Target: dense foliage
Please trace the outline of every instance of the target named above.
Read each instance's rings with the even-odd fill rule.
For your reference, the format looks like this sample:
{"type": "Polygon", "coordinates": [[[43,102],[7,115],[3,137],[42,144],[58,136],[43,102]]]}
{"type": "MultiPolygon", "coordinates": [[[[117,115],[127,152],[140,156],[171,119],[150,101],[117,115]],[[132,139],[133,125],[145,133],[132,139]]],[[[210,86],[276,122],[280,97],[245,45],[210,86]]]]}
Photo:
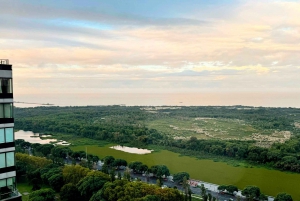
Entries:
{"type": "MultiPolygon", "coordinates": [[[[94,156],[91,156],[85,159],[77,158],[72,159],[76,161],[71,165],[66,165],[67,160],[63,160],[62,164],[56,162],[65,158],[65,153],[71,156],[78,156],[66,147],[60,146],[56,146],[49,150],[43,157],[39,157],[22,153],[16,153],[16,164],[18,177],[26,177],[34,192],[30,194],[29,199],[33,201],[39,201],[44,199],[53,201],[55,196],[59,193],[61,200],[87,201],[89,200],[94,201],[98,200],[105,201],[113,200],[124,201],[129,201],[133,200],[140,201],[156,201],[191,200],[191,190],[188,183],[189,174],[186,172],[180,172],[173,175],[174,181],[180,182],[184,193],[180,193],[177,189],[165,188],[160,188],[163,184],[163,177],[170,175],[169,169],[164,165],[154,165],[149,168],[141,162],[137,161],[129,163],[130,168],[126,168],[122,176],[120,172],[116,173],[115,171],[121,165],[127,164],[127,161],[109,156],[103,157],[104,164],[102,167],[106,166],[106,170],[102,169],[103,172],[92,170],[93,165],[86,166],[82,161],[89,159],[86,163],[96,163],[97,161],[93,162],[94,156]],[[148,181],[150,172],[157,178],[157,185],[151,185],[137,181],[130,182],[132,179],[130,173],[131,171],[140,174],[144,173],[148,181]],[[42,185],[48,185],[52,189],[41,189],[42,185]],[[49,160],[53,155],[57,154],[55,160],[49,160]]],[[[267,200],[267,197],[261,193],[259,188],[255,186],[246,186],[242,193],[250,199],[256,198],[262,201],[267,200]]],[[[17,140],[16,143],[18,150],[24,150],[20,146],[27,146],[27,149],[32,146],[38,147],[43,150],[42,146],[49,147],[46,145],[26,143],[22,140],[17,140]]],[[[217,189],[233,194],[234,191],[237,191],[237,187],[232,185],[222,185],[217,189]]],[[[201,190],[203,200],[215,200],[215,197],[208,193],[202,183],[201,190]]],[[[292,201],[291,195],[280,193],[277,197],[277,201],[292,201]]],[[[40,155],[40,152],[33,152],[33,154],[40,155]]]]}
{"type": "MultiPolygon", "coordinates": [[[[263,164],[286,171],[300,172],[300,134],[300,129],[295,126],[295,122],[299,122],[300,118],[300,109],[292,108],[258,108],[241,106],[227,107],[182,107],[178,109],[163,108],[155,112],[150,112],[140,107],[108,106],[88,106],[86,107],[53,107],[19,108],[15,108],[15,126],[17,129],[30,130],[37,132],[42,132],[59,133],[88,138],[109,141],[121,144],[129,144],[135,146],[145,146],[151,144],[163,146],[167,149],[182,153],[192,153],[195,155],[208,155],[235,158],[249,161],[252,163],[263,164]],[[158,131],[147,127],[145,122],[166,117],[170,117],[179,119],[200,117],[238,119],[246,122],[257,128],[266,129],[290,131],[293,133],[292,138],[284,143],[275,143],[269,148],[257,147],[254,141],[222,140],[209,139],[211,140],[198,139],[192,136],[189,140],[176,139],[158,131]]],[[[42,155],[50,149],[51,145],[47,147],[35,148],[42,155]]],[[[67,152],[58,153],[54,150],[53,161],[59,155],[63,155],[67,152]]],[[[78,157],[83,157],[81,153],[76,153],[78,157]]]]}

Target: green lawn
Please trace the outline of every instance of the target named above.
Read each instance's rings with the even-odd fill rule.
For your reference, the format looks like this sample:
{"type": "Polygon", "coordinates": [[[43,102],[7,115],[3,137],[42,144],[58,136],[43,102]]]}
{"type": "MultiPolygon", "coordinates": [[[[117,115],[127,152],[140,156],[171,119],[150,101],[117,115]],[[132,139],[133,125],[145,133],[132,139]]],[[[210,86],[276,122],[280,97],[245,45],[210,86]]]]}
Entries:
{"type": "Polygon", "coordinates": [[[30,185],[29,186],[27,182],[19,182],[17,183],[17,187],[18,191],[22,194],[22,201],[28,201],[29,199],[29,195],[23,195],[24,192],[28,192],[28,193],[32,192],[31,188],[33,187],[30,185]]]}
{"type": "Polygon", "coordinates": [[[150,166],[157,164],[163,164],[169,167],[171,173],[174,173],[184,171],[188,172],[191,176],[191,178],[218,184],[232,184],[238,186],[241,190],[247,185],[254,185],[259,186],[263,193],[273,196],[280,192],[286,192],[292,195],[295,200],[300,200],[300,193],[299,188],[300,174],[295,174],[261,168],[256,168],[234,167],[223,162],[215,162],[211,160],[199,160],[195,158],[186,156],[181,156],[176,153],[164,150],[150,154],[144,155],[131,154],[116,150],[110,149],[108,145],[101,147],[94,145],[86,146],[73,146],[69,147],[74,151],[85,150],[85,147],[87,147],[88,153],[98,155],[100,158],[109,155],[127,160],[127,162],[136,161],[140,161],[150,166]]]}
{"type": "MultiPolygon", "coordinates": [[[[28,201],[29,199],[29,195],[32,191],[31,188],[32,190],[32,185],[29,185],[27,181],[25,180],[27,179],[22,179],[21,181],[17,182],[17,187],[18,191],[22,194],[22,201],[28,201]],[[24,195],[25,192],[29,193],[28,195],[24,195]]],[[[45,188],[50,188],[49,186],[45,185],[44,186],[43,184],[42,189],[45,188]]]]}

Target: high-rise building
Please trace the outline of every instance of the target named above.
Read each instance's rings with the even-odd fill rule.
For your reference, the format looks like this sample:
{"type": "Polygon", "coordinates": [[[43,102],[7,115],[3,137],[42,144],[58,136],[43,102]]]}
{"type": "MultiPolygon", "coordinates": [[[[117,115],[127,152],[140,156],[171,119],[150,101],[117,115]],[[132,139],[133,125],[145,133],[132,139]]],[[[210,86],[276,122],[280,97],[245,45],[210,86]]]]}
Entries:
{"type": "Polygon", "coordinates": [[[8,60],[4,59],[0,59],[0,201],[22,201],[21,194],[17,191],[16,184],[16,176],[15,155],[14,128],[13,101],[12,69],[12,65],[10,65],[8,60]]]}

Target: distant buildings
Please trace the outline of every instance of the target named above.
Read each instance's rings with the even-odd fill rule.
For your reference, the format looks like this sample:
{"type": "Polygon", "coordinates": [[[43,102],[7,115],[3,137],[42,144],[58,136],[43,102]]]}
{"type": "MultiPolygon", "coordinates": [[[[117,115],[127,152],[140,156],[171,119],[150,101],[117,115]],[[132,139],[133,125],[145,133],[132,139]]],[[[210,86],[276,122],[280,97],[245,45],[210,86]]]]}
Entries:
{"type": "Polygon", "coordinates": [[[14,126],[13,105],[13,97],[12,74],[12,65],[9,65],[9,61],[7,60],[0,59],[0,201],[22,201],[21,194],[17,191],[16,184],[16,177],[15,154],[14,132],[13,128],[14,126]]]}

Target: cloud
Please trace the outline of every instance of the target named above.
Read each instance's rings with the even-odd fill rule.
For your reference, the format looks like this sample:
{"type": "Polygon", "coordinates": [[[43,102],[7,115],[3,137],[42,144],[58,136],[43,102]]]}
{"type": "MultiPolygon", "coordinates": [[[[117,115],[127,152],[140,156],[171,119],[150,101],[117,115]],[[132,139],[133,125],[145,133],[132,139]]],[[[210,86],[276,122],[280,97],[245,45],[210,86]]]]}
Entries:
{"type": "Polygon", "coordinates": [[[9,58],[14,65],[15,85],[17,91],[41,90],[46,87],[49,91],[69,90],[73,87],[77,90],[93,90],[109,88],[123,89],[146,88],[175,89],[184,88],[214,89],[239,88],[269,89],[270,87],[289,88],[300,86],[300,82],[295,75],[299,72],[300,58],[299,41],[300,23],[299,2],[287,1],[258,1],[233,1],[225,4],[215,1],[215,3],[201,3],[194,1],[190,4],[186,2],[178,2],[171,5],[162,2],[159,6],[153,7],[150,0],[130,8],[122,3],[118,6],[103,1],[86,3],[70,4],[66,1],[52,3],[48,1],[15,1],[3,2],[0,11],[0,50],[3,58],[9,58]]]}

